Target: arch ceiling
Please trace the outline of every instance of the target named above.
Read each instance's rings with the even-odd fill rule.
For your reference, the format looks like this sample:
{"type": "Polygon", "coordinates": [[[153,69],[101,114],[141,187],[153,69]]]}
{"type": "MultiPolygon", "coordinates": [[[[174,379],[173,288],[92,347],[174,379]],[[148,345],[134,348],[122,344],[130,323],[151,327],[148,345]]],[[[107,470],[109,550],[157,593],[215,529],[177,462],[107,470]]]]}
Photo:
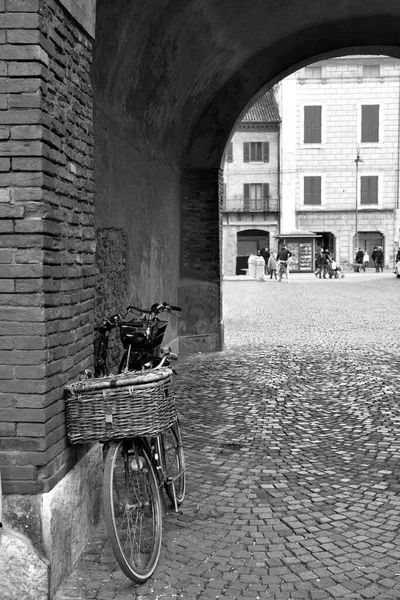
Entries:
{"type": "Polygon", "coordinates": [[[160,0],[149,2],[138,0],[97,0],[97,23],[92,77],[94,90],[98,95],[105,111],[113,110],[121,123],[135,138],[139,147],[150,148],[181,165],[205,168],[218,167],[225,144],[234,125],[248,103],[263,87],[318,57],[355,52],[381,53],[400,57],[396,44],[400,38],[400,2],[396,0],[249,0],[160,0]]]}

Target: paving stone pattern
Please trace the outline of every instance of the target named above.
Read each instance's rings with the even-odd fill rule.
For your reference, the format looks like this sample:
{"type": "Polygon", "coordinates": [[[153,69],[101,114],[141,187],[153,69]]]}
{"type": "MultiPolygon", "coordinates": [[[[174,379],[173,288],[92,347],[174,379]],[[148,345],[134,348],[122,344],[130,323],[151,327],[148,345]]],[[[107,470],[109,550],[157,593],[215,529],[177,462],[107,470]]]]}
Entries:
{"type": "Polygon", "coordinates": [[[116,564],[104,530],[100,530],[56,599],[94,598],[98,600],[215,599],[271,599],[276,600],[371,599],[388,600],[400,597],[400,423],[399,282],[392,273],[349,275],[344,280],[317,280],[310,275],[293,275],[289,284],[272,281],[261,282],[233,280],[224,282],[225,351],[217,355],[202,355],[181,361],[177,389],[188,470],[187,497],[178,516],[169,507],[164,524],[163,551],[154,577],[140,587],[127,580],[116,564]]]}

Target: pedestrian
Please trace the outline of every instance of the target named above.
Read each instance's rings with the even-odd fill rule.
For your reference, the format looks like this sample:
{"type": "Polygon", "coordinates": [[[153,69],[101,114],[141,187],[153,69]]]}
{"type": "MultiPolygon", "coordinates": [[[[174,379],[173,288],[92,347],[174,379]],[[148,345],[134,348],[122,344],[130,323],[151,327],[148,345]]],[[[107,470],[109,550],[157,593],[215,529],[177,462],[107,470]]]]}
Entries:
{"type": "Polygon", "coordinates": [[[322,268],[322,257],[323,253],[322,248],[319,248],[316,254],[315,259],[315,267],[316,265],[315,277],[320,278],[321,278],[322,268]]]}
{"type": "Polygon", "coordinates": [[[381,246],[378,246],[375,260],[375,264],[376,272],[383,272],[383,268],[384,258],[383,250],[381,246]]]}
{"type": "Polygon", "coordinates": [[[400,248],[399,248],[396,255],[395,261],[396,263],[400,261],[400,248]]]}
{"type": "Polygon", "coordinates": [[[369,266],[369,255],[367,251],[365,251],[363,258],[363,263],[364,271],[366,271],[366,267],[367,269],[369,266]]]}
{"type": "Polygon", "coordinates": [[[363,261],[364,253],[361,248],[358,248],[356,252],[355,258],[355,262],[357,266],[358,264],[357,272],[360,272],[362,268],[365,271],[363,264],[363,261]]]}
{"type": "Polygon", "coordinates": [[[329,271],[329,261],[330,263],[329,251],[328,249],[324,249],[322,255],[321,262],[322,274],[322,278],[326,278],[327,271],[328,273],[329,271]]]}
{"type": "MultiPolygon", "coordinates": [[[[285,244],[283,244],[278,252],[277,257],[278,269],[280,269],[280,266],[283,262],[284,266],[284,271],[286,275],[286,281],[289,282],[289,259],[292,255],[292,253],[287,247],[285,244]]],[[[280,279],[281,281],[281,276],[280,279]]]]}
{"type": "Polygon", "coordinates": [[[265,274],[267,274],[269,273],[268,268],[268,261],[270,256],[270,252],[268,248],[262,248],[260,252],[260,255],[264,258],[265,264],[265,274]]]}
{"type": "Polygon", "coordinates": [[[378,248],[375,246],[373,249],[371,256],[372,260],[373,260],[375,269],[376,269],[376,257],[378,248]]]}
{"type": "Polygon", "coordinates": [[[270,279],[276,278],[275,279],[276,281],[277,277],[277,265],[276,254],[273,250],[270,254],[268,261],[268,271],[270,275],[270,279]]]}

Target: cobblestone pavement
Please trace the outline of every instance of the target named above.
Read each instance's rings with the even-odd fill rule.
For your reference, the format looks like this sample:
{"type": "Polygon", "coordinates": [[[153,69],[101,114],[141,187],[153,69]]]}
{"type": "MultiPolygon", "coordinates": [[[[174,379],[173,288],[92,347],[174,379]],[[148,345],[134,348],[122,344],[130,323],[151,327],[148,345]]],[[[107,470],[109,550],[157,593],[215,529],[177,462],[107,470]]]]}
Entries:
{"type": "Polygon", "coordinates": [[[155,576],[140,587],[127,580],[116,564],[102,528],[57,596],[59,600],[94,598],[98,600],[215,599],[271,599],[275,600],[370,599],[388,600],[400,597],[400,396],[399,307],[400,282],[391,272],[382,274],[349,274],[342,280],[317,280],[311,275],[292,275],[290,283],[230,280],[224,282],[225,351],[216,355],[203,355],[181,361],[178,380],[178,399],[188,470],[187,497],[178,516],[169,509],[165,519],[163,549],[155,576]]]}

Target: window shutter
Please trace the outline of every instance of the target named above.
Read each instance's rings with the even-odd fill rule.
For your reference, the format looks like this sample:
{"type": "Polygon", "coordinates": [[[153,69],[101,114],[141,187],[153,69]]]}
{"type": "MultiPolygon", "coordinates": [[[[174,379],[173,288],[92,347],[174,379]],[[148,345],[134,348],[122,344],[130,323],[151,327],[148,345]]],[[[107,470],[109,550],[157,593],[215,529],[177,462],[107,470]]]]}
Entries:
{"type": "Polygon", "coordinates": [[[249,142],[245,142],[244,144],[243,142],[243,161],[245,162],[249,162],[250,160],[250,144],[249,142]]]}
{"type": "Polygon", "coordinates": [[[322,106],[304,106],[304,143],[321,143],[322,138],[321,136],[322,114],[322,106]]]}
{"type": "Polygon", "coordinates": [[[378,176],[362,176],[361,179],[361,185],[360,204],[378,204],[378,176]]]}
{"type": "Polygon", "coordinates": [[[361,138],[361,142],[370,142],[374,143],[379,142],[379,105],[362,105],[362,115],[361,138]]]}
{"type": "Polygon", "coordinates": [[[266,200],[269,198],[269,183],[264,183],[263,186],[263,199],[266,200]]]}
{"type": "Polygon", "coordinates": [[[269,142],[263,142],[263,162],[269,162],[269,142]]]}
{"type": "Polygon", "coordinates": [[[229,162],[233,162],[233,144],[231,141],[228,145],[227,154],[227,161],[229,162]]]}
{"type": "Polygon", "coordinates": [[[316,177],[304,177],[304,204],[309,205],[321,205],[321,176],[316,177]]]}
{"type": "Polygon", "coordinates": [[[250,184],[244,184],[243,188],[244,190],[243,196],[245,200],[250,198],[250,184]]]}

